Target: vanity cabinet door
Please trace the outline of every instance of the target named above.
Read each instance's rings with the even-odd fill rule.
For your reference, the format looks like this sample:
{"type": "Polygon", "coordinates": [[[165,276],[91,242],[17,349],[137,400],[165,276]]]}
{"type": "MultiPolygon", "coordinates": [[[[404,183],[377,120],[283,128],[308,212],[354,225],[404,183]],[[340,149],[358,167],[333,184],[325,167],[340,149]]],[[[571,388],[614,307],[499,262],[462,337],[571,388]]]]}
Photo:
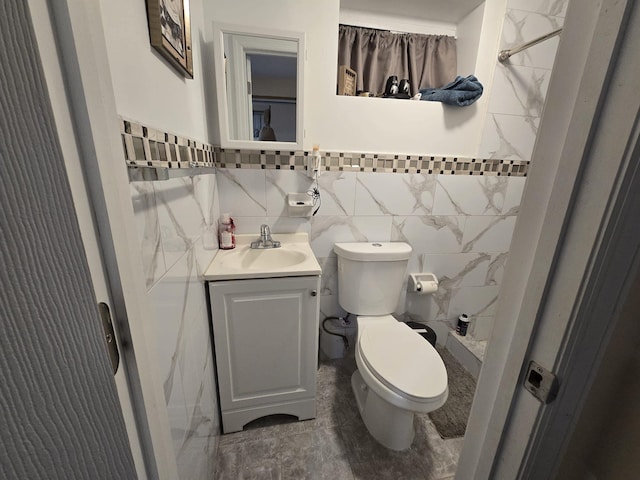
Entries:
{"type": "Polygon", "coordinates": [[[303,418],[314,418],[315,406],[319,303],[319,276],[209,282],[212,314],[213,331],[224,432],[237,431],[247,422],[261,416],[276,413],[288,413],[303,418]],[[242,410],[236,417],[225,412],[242,410]]]}

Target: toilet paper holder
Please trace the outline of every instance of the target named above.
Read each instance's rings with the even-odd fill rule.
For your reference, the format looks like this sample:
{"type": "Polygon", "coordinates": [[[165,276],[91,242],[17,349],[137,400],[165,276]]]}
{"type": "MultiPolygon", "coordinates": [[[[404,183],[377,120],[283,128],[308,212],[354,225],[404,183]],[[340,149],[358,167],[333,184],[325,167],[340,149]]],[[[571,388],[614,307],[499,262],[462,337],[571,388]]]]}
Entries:
{"type": "Polygon", "coordinates": [[[409,276],[409,290],[418,294],[428,294],[437,292],[439,283],[437,277],[432,273],[410,273],[409,276]]]}

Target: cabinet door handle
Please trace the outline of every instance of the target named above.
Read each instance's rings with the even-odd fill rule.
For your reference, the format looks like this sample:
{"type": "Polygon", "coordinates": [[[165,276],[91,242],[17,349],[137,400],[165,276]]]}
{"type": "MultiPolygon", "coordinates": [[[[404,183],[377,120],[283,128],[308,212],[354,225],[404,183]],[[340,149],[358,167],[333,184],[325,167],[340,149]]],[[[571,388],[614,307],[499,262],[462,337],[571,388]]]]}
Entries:
{"type": "Polygon", "coordinates": [[[317,290],[313,290],[310,292],[312,297],[313,295],[314,297],[317,296],[317,290]]]}

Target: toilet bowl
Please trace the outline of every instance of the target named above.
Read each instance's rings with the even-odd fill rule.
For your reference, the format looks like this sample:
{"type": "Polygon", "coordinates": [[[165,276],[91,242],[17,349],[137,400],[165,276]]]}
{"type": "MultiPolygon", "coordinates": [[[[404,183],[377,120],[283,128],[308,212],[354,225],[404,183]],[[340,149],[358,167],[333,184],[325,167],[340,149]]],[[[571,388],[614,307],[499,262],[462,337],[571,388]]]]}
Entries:
{"type": "Polygon", "coordinates": [[[415,434],[413,423],[414,414],[430,412],[442,406],[448,398],[447,373],[441,358],[432,345],[408,326],[389,315],[396,307],[400,294],[411,247],[401,242],[378,242],[374,243],[340,243],[333,246],[338,258],[338,274],[339,304],[348,311],[356,314],[357,338],[355,352],[357,369],[352,376],[351,383],[361,417],[372,436],[385,447],[394,450],[404,450],[410,447],[415,434]]]}
{"type": "Polygon", "coordinates": [[[447,373],[441,358],[431,344],[403,323],[389,316],[375,317],[375,323],[367,325],[374,317],[357,317],[358,338],[356,346],[355,356],[358,369],[352,376],[351,383],[361,416],[370,433],[380,443],[391,450],[405,450],[411,446],[415,434],[413,422],[414,413],[427,413],[441,407],[448,397],[447,373]]]}

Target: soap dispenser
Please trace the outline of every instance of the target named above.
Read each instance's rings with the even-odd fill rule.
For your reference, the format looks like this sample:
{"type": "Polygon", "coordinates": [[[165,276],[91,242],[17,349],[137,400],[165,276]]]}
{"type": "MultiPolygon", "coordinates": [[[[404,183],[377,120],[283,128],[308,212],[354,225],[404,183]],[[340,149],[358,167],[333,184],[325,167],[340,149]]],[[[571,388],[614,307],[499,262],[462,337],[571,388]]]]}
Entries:
{"type": "Polygon", "coordinates": [[[229,213],[223,213],[221,216],[219,228],[219,248],[225,250],[233,249],[236,245],[235,236],[235,226],[231,217],[229,213]]]}

